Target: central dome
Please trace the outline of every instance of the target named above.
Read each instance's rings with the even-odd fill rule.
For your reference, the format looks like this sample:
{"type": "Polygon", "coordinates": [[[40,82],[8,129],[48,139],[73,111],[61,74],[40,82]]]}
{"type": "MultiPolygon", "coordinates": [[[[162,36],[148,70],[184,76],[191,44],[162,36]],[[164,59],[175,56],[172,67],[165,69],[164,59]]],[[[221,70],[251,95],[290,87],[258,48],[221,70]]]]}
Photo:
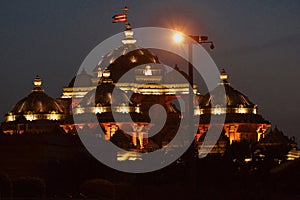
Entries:
{"type": "MultiPolygon", "coordinates": [[[[146,76],[150,77],[150,75],[159,76],[163,75],[164,70],[164,66],[160,63],[157,56],[147,49],[139,47],[135,44],[136,40],[133,39],[133,32],[130,27],[124,31],[125,37],[123,41],[123,45],[115,49],[107,54],[101,59],[96,67],[93,71],[95,72],[99,69],[103,70],[108,69],[111,73],[110,77],[114,83],[117,83],[122,76],[126,73],[133,69],[134,69],[134,73],[130,74],[133,79],[130,81],[136,80],[142,78],[137,78],[137,76],[146,76]],[[147,73],[151,69],[154,73],[147,73]]],[[[155,80],[162,80],[159,78],[155,80]]]]}

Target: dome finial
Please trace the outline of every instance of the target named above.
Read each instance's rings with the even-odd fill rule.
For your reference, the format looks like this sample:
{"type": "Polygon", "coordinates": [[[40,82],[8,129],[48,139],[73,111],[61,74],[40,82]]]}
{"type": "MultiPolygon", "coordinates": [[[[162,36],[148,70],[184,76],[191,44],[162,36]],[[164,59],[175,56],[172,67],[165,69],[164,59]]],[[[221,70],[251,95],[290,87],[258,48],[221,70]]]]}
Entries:
{"type": "Polygon", "coordinates": [[[100,79],[98,84],[107,83],[113,83],[112,79],[110,77],[111,73],[110,75],[110,70],[106,69],[106,71],[105,69],[102,75],[101,79],[100,79]]]}
{"type": "MultiPolygon", "coordinates": [[[[134,33],[133,31],[130,23],[126,23],[125,26],[125,32],[124,30],[125,39],[122,40],[122,43],[125,44],[135,44],[136,42],[136,41],[133,37],[134,33]]],[[[123,9],[124,13],[126,16],[127,18],[127,11],[129,10],[128,7],[125,6],[123,9]]]]}
{"type": "Polygon", "coordinates": [[[136,42],[136,41],[133,37],[134,33],[133,31],[130,23],[126,23],[126,28],[124,32],[125,37],[126,38],[122,40],[122,43],[125,44],[135,44],[136,42]]]}
{"type": "Polygon", "coordinates": [[[228,84],[229,85],[230,84],[227,79],[228,79],[228,75],[224,68],[221,70],[220,77],[221,81],[220,84],[228,84]]]}
{"type": "Polygon", "coordinates": [[[36,75],[36,76],[34,80],[34,86],[35,86],[33,90],[31,91],[45,91],[41,88],[42,82],[42,81],[39,75],[36,75]]]}
{"type": "Polygon", "coordinates": [[[34,86],[36,87],[40,87],[42,83],[42,81],[39,75],[36,75],[35,79],[34,80],[34,86]]]}
{"type": "Polygon", "coordinates": [[[123,9],[124,13],[128,13],[127,12],[129,9],[126,5],[123,9]]]}
{"type": "Polygon", "coordinates": [[[103,73],[103,77],[105,78],[109,78],[110,76],[110,70],[106,69],[103,73]]]}
{"type": "MultiPolygon", "coordinates": [[[[136,41],[133,37],[134,32],[133,31],[131,27],[130,23],[126,23],[125,26],[126,27],[124,32],[125,36],[125,39],[122,40],[122,43],[125,44],[135,44],[136,42],[136,41]]],[[[113,23],[123,22],[127,22],[127,13],[129,9],[126,5],[123,9],[123,12],[124,13],[115,15],[111,18],[113,18],[113,23]]]]}

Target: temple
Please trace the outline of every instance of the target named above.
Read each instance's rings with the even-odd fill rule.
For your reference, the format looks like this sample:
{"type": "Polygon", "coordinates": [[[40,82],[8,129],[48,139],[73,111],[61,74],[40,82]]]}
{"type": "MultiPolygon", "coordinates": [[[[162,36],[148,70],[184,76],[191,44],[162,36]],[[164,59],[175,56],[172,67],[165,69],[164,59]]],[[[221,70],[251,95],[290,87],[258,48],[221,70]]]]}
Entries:
{"type": "MultiPolygon", "coordinates": [[[[128,23],[124,32],[124,38],[121,45],[101,58],[90,75],[84,68],[70,82],[67,87],[62,87],[62,95],[56,100],[48,96],[41,87],[42,81],[38,75],[34,80],[34,88],[28,96],[16,103],[12,110],[5,115],[5,119],[1,126],[3,134],[46,133],[57,129],[64,134],[76,135],[78,130],[85,130],[90,133],[99,125],[105,134],[98,136],[102,140],[109,140],[128,150],[138,150],[144,152],[153,151],[169,144],[175,135],[181,120],[184,115],[177,106],[179,101],[188,102],[189,84],[186,80],[187,75],[176,66],[170,71],[163,65],[155,54],[149,50],[137,46],[132,27],[128,23]],[[149,137],[149,131],[158,126],[149,119],[149,109],[158,103],[165,109],[167,118],[165,124],[156,135],[149,137]],[[115,121],[113,113],[124,120],[115,121]],[[90,116],[96,116],[97,121],[89,121],[90,116]],[[131,120],[126,119],[126,115],[131,115],[131,120]],[[77,119],[75,124],[73,117],[77,119]]],[[[193,91],[197,98],[194,102],[194,116],[200,118],[199,123],[193,125],[198,129],[195,133],[195,140],[200,148],[208,130],[213,126],[222,126],[223,131],[217,143],[210,152],[223,155],[229,145],[235,142],[247,141],[254,144],[258,142],[267,140],[265,136],[272,124],[266,120],[258,113],[257,106],[253,103],[243,94],[232,87],[228,80],[228,75],[223,69],[220,73],[220,83],[215,89],[204,95],[200,95],[197,84],[193,84],[193,91]],[[210,124],[210,116],[225,116],[225,124],[210,124]],[[221,87],[225,88],[226,96],[219,96],[221,87]],[[214,107],[210,104],[213,98],[216,103],[214,107]]],[[[154,119],[162,117],[154,111],[154,119]]]]}

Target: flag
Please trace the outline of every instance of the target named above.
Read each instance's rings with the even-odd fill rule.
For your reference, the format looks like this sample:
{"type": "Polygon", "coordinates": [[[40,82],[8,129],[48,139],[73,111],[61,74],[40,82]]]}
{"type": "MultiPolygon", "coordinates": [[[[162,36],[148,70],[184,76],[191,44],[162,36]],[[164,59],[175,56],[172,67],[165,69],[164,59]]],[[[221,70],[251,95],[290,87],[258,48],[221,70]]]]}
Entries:
{"type": "Polygon", "coordinates": [[[113,18],[113,22],[112,20],[113,23],[122,22],[127,22],[127,17],[126,13],[122,13],[124,14],[119,14],[115,15],[111,18],[113,18]]]}

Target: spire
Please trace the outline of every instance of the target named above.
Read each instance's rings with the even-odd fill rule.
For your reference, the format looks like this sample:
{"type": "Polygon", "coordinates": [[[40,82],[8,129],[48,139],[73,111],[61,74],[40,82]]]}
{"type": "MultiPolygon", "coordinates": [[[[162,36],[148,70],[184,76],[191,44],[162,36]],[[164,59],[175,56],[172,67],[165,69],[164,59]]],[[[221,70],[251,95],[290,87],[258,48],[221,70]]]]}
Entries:
{"type": "Polygon", "coordinates": [[[109,78],[110,76],[110,70],[106,69],[103,73],[103,77],[105,78],[109,78]]]}
{"type": "Polygon", "coordinates": [[[34,80],[34,86],[37,87],[41,86],[42,82],[41,77],[40,79],[39,75],[36,75],[35,79],[34,80]]]}
{"type": "Polygon", "coordinates": [[[126,14],[129,9],[126,5],[123,9],[124,13],[126,14]]]}
{"type": "Polygon", "coordinates": [[[110,77],[110,70],[107,69],[105,70],[104,71],[101,78],[100,79],[98,83],[98,84],[107,83],[113,83],[112,79],[110,77]]]}
{"type": "Polygon", "coordinates": [[[220,80],[221,78],[220,84],[223,85],[230,85],[230,84],[227,79],[228,79],[228,75],[225,70],[226,69],[222,69],[220,75],[220,80]]]}
{"type": "MultiPolygon", "coordinates": [[[[122,40],[123,45],[124,44],[135,44],[136,42],[136,41],[133,37],[134,33],[131,27],[130,23],[126,23],[125,26],[126,27],[124,33],[125,37],[126,38],[122,40]]],[[[129,9],[125,6],[123,9],[123,12],[124,13],[115,15],[111,18],[113,18],[113,23],[123,22],[127,22],[127,13],[129,9]]]]}
{"type": "Polygon", "coordinates": [[[133,37],[134,33],[131,27],[131,24],[130,23],[126,23],[126,28],[124,32],[125,37],[126,38],[122,40],[122,43],[125,44],[135,44],[136,42],[136,41],[133,37]]]}
{"type": "Polygon", "coordinates": [[[41,88],[42,82],[42,81],[39,75],[36,75],[36,76],[33,83],[34,83],[34,87],[35,86],[32,91],[35,92],[41,92],[45,91],[41,88]]]}
{"type": "MultiPolygon", "coordinates": [[[[135,44],[136,42],[136,41],[133,36],[134,34],[134,32],[133,31],[130,23],[126,23],[125,26],[125,32],[124,30],[125,39],[122,40],[122,43],[125,44],[135,44]]],[[[124,13],[126,16],[127,18],[128,7],[125,6],[123,9],[124,13]]]]}

